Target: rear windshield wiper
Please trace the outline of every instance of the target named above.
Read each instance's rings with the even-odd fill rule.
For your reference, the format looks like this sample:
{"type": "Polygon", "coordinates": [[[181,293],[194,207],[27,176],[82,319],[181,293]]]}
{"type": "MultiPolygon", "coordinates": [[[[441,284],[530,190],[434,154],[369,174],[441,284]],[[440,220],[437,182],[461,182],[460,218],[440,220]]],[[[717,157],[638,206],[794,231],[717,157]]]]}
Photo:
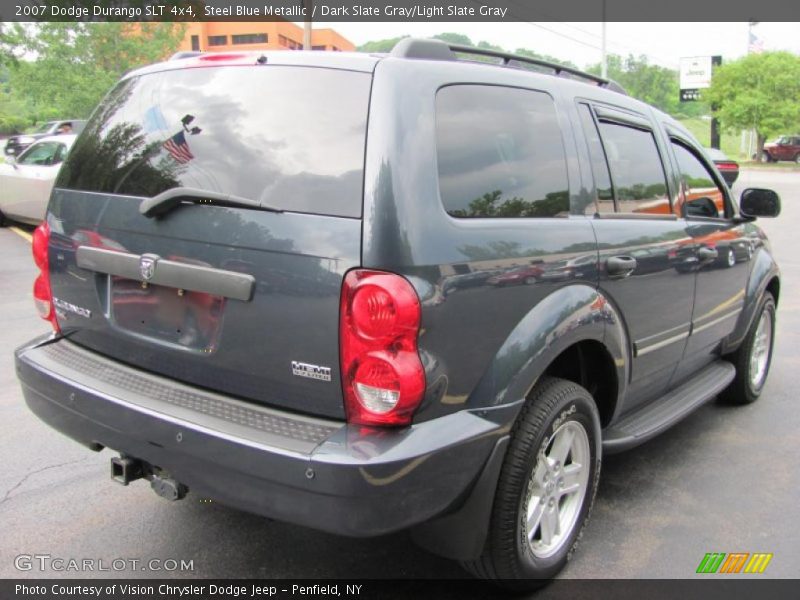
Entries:
{"type": "Polygon", "coordinates": [[[284,210],[258,201],[229,194],[186,187],[177,187],[165,191],[151,198],[144,199],[140,204],[139,210],[142,215],[151,218],[161,216],[173,209],[184,201],[257,209],[280,213],[284,210]]]}

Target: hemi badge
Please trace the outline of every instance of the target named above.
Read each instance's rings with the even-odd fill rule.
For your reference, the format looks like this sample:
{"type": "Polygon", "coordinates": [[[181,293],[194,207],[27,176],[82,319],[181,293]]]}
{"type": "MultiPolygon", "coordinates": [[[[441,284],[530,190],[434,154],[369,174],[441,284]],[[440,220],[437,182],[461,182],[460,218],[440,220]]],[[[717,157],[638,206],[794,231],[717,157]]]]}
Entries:
{"type": "Polygon", "coordinates": [[[292,361],[292,371],[293,375],[322,381],[331,382],[331,369],[327,367],[295,361],[292,361]]]}

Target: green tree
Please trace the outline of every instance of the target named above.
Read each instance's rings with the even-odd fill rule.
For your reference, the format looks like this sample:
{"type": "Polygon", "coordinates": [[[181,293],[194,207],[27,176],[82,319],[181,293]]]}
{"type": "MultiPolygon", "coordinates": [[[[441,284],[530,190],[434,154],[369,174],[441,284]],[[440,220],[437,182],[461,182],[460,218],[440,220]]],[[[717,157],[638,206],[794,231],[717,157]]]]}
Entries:
{"type": "MultiPolygon", "coordinates": [[[[452,44],[477,47],[481,49],[502,52],[507,52],[503,47],[484,41],[474,43],[471,38],[463,34],[452,32],[444,32],[431,37],[452,44]]],[[[380,53],[390,52],[395,45],[406,36],[397,37],[367,42],[356,49],[361,52],[380,53]]],[[[513,53],[575,68],[573,63],[550,56],[541,54],[526,48],[518,48],[513,53]]],[[[467,59],[476,61],[494,63],[498,62],[496,58],[468,55],[467,59]]]]}
{"type": "Polygon", "coordinates": [[[357,47],[357,51],[369,53],[389,53],[399,41],[408,36],[401,36],[399,37],[390,38],[379,40],[369,41],[357,47]]]}
{"type": "Polygon", "coordinates": [[[713,75],[712,84],[705,94],[706,99],[717,107],[716,115],[725,129],[755,129],[757,136],[757,159],[761,158],[764,143],[769,136],[792,132],[800,127],[800,57],[787,52],[766,52],[759,54],[750,54],[738,60],[720,66],[713,75]]]}
{"type": "Polygon", "coordinates": [[[176,50],[183,36],[185,25],[172,23],[58,23],[38,23],[22,33],[21,46],[36,59],[30,61],[20,60],[11,68],[9,81],[11,93],[28,104],[30,112],[40,119],[56,117],[85,118],[120,77],[127,70],[165,59],[176,50]]]}
{"type": "MultiPolygon", "coordinates": [[[[636,57],[629,55],[625,57],[612,54],[607,57],[607,76],[624,87],[630,95],[656,107],[665,112],[672,114],[680,112],[707,112],[707,106],[694,103],[691,107],[679,105],[679,87],[678,72],[658,65],[650,64],[647,57],[643,55],[636,57]]],[[[601,75],[601,67],[599,63],[589,67],[587,71],[597,75],[601,75]]]]}

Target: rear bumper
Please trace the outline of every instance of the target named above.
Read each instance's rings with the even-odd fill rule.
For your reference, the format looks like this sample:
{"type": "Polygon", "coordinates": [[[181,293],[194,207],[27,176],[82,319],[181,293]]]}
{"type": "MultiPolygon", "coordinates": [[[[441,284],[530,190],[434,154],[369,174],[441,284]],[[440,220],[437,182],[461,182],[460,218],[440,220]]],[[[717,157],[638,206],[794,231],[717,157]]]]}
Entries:
{"type": "Polygon", "coordinates": [[[467,410],[400,430],[374,430],[262,408],[153,375],[112,361],[63,339],[35,341],[16,351],[16,368],[28,406],[44,422],[77,441],[94,448],[106,447],[162,468],[193,492],[250,512],[338,534],[354,536],[372,536],[409,528],[462,506],[506,428],[490,419],[494,411],[484,411],[481,417],[467,410]]]}

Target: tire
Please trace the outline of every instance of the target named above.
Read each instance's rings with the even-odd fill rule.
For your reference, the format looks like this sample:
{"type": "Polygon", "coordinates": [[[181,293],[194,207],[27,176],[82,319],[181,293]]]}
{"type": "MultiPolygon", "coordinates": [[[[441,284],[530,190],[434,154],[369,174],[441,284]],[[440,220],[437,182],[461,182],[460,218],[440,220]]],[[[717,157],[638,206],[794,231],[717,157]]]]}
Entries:
{"type": "Polygon", "coordinates": [[[537,281],[535,277],[531,276],[525,279],[525,284],[528,285],[534,285],[537,281]]]}
{"type": "Polygon", "coordinates": [[[795,155],[794,160],[795,163],[800,164],[800,153],[799,153],[795,155]]]}
{"type": "Polygon", "coordinates": [[[0,214],[0,227],[4,227],[7,223],[7,221],[3,213],[1,211],[0,214]]]}
{"type": "Polygon", "coordinates": [[[490,520],[486,544],[480,559],[461,564],[474,575],[511,590],[532,590],[543,586],[563,568],[574,552],[590,514],[599,481],[601,461],[601,435],[599,415],[593,399],[585,389],[573,382],[551,377],[543,377],[533,389],[512,430],[510,443],[501,469],[490,520]],[[529,531],[528,518],[529,510],[541,515],[529,531]],[[563,528],[560,534],[548,535],[556,521],[563,528]],[[564,487],[574,487],[574,491],[564,493],[564,487]]]}
{"type": "Polygon", "coordinates": [[[760,302],[756,315],[744,340],[739,348],[733,353],[725,357],[736,366],[736,376],[729,386],[720,395],[720,399],[725,403],[738,405],[751,404],[759,398],[769,373],[774,345],[775,319],[775,306],[774,297],[766,291],[760,302]],[[764,330],[761,329],[763,322],[766,329],[768,339],[764,339],[764,330]]]}
{"type": "Polygon", "coordinates": [[[734,249],[732,247],[728,247],[726,253],[724,257],[725,262],[724,263],[725,267],[732,268],[736,263],[736,258],[734,249]]]}

